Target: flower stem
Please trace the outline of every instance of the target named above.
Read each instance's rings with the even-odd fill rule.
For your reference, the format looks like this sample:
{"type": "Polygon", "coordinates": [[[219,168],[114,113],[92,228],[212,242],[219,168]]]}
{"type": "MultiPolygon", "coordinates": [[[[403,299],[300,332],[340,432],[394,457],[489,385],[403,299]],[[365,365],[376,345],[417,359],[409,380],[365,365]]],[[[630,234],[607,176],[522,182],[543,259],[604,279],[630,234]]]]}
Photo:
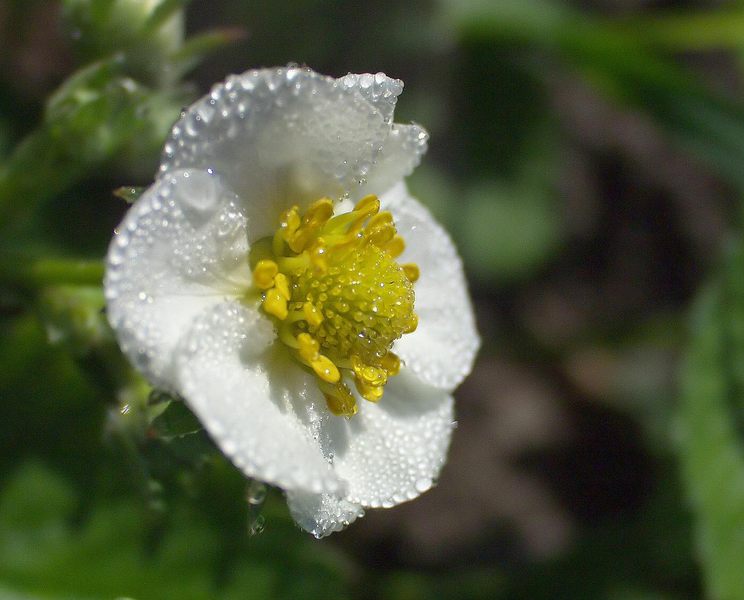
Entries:
{"type": "Polygon", "coordinates": [[[7,283],[35,288],[51,285],[63,284],[78,285],[101,285],[104,271],[103,261],[97,260],[86,260],[66,258],[56,258],[46,257],[42,258],[6,255],[0,257],[0,283],[7,283]]]}

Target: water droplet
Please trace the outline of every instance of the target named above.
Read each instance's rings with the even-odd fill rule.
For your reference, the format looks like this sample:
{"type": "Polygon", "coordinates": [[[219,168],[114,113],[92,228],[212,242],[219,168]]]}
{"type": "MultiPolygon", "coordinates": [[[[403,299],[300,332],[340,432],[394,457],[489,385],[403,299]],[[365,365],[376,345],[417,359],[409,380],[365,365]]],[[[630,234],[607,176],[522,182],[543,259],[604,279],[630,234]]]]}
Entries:
{"type": "Polygon", "coordinates": [[[253,536],[261,534],[265,528],[265,517],[262,515],[258,515],[256,518],[249,522],[248,529],[249,535],[253,536]]]}
{"type": "Polygon", "coordinates": [[[247,500],[250,505],[255,506],[261,505],[265,500],[267,493],[267,487],[263,482],[254,480],[248,486],[246,497],[247,500]]]}
{"type": "Polygon", "coordinates": [[[432,484],[432,480],[428,478],[419,478],[415,483],[415,487],[417,491],[421,493],[425,492],[431,488],[432,484]]]}

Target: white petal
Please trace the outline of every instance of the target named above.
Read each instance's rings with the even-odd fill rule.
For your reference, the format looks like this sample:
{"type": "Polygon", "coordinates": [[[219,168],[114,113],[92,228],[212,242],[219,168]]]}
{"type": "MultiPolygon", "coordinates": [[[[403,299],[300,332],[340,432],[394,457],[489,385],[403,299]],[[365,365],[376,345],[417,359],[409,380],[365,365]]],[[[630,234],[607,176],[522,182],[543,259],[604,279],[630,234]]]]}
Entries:
{"type": "Polygon", "coordinates": [[[355,91],[361,95],[378,109],[386,120],[391,123],[397,98],[403,90],[403,84],[401,80],[388,77],[383,73],[379,72],[375,74],[366,73],[362,74],[354,74],[350,73],[338,79],[339,83],[346,89],[355,91]]]}
{"type": "Polygon", "coordinates": [[[382,148],[359,193],[363,195],[370,193],[381,195],[388,191],[396,184],[412,173],[419,164],[423,155],[427,149],[428,133],[421,127],[415,124],[407,125],[394,124],[382,148]]]}
{"type": "Polygon", "coordinates": [[[427,149],[428,133],[421,127],[415,124],[407,125],[393,124],[392,121],[397,98],[403,90],[403,81],[387,77],[384,73],[368,74],[349,74],[337,80],[346,88],[357,92],[379,109],[387,122],[391,123],[391,130],[365,179],[366,182],[358,192],[359,196],[369,193],[381,195],[413,172],[420,162],[421,158],[427,149]]]}
{"type": "Polygon", "coordinates": [[[292,516],[298,525],[318,538],[321,538],[343,529],[358,518],[364,515],[364,509],[359,505],[351,503],[344,499],[332,494],[314,494],[305,492],[289,491],[287,495],[288,504],[292,516]]]}
{"type": "Polygon", "coordinates": [[[404,185],[400,184],[380,200],[394,215],[396,226],[406,243],[406,249],[398,260],[402,263],[417,263],[420,269],[420,278],[415,284],[415,311],[419,319],[418,330],[402,337],[395,345],[393,349],[410,369],[425,383],[451,391],[470,373],[475,356],[480,344],[461,260],[448,234],[434,219],[426,208],[408,194],[404,185]]]}
{"type": "Polygon", "coordinates": [[[248,285],[250,275],[247,263],[246,219],[235,196],[226,190],[217,177],[205,171],[175,171],[156,182],[131,208],[117,230],[109,248],[105,281],[108,318],[117,335],[121,347],[133,363],[154,385],[169,389],[173,388],[172,356],[175,345],[196,314],[210,305],[241,293],[248,285]]]}
{"type": "Polygon", "coordinates": [[[289,490],[297,490],[318,493],[342,491],[342,486],[320,449],[319,420],[328,413],[325,402],[311,377],[289,359],[287,349],[280,343],[274,343],[275,335],[272,323],[256,310],[234,301],[216,306],[197,318],[192,328],[184,338],[177,352],[179,391],[221,449],[246,475],[289,490]]]}
{"type": "Polygon", "coordinates": [[[174,127],[164,150],[161,172],[187,167],[210,168],[221,174],[247,206],[261,205],[266,211],[264,220],[251,219],[257,237],[268,235],[276,225],[276,216],[294,203],[302,206],[323,196],[337,198],[359,186],[359,181],[366,176],[388,135],[390,127],[381,111],[354,89],[349,89],[337,81],[305,69],[289,67],[251,71],[229,78],[192,106],[174,127]]]}
{"type": "Polygon", "coordinates": [[[335,418],[324,421],[320,440],[326,456],[332,459],[335,471],[347,484],[346,501],[366,507],[389,507],[414,498],[431,487],[445,461],[453,424],[453,399],[446,391],[424,385],[413,375],[404,370],[387,383],[383,398],[376,404],[359,399],[359,413],[350,419],[335,418]]]}

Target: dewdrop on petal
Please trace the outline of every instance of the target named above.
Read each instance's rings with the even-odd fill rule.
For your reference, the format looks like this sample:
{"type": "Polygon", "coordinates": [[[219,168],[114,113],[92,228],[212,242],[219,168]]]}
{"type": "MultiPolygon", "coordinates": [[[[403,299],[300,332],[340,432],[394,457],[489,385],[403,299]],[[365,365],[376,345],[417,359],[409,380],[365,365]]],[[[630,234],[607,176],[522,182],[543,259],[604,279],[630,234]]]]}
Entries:
{"type": "Polygon", "coordinates": [[[336,80],[299,67],[249,71],[229,78],[188,109],[172,129],[155,182],[129,210],[110,245],[105,283],[109,317],[123,351],[153,385],[181,395],[225,454],[248,478],[284,488],[292,515],[300,526],[319,538],[344,528],[370,508],[394,506],[430,489],[444,463],[454,423],[452,391],[470,371],[479,343],[461,263],[448,235],[421,204],[410,196],[403,180],[418,165],[428,138],[421,126],[394,124],[392,113],[403,83],[382,74],[348,75],[336,80]]]}

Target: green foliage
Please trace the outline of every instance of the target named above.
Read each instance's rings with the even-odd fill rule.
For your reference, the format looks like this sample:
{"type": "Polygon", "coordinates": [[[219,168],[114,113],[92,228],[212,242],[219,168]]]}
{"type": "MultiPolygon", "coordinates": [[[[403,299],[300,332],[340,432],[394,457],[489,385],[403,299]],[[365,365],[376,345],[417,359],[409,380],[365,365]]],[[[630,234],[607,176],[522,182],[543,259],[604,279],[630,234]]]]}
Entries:
{"type": "MultiPolygon", "coordinates": [[[[654,27],[654,21],[635,20],[633,28],[625,28],[600,18],[591,18],[555,0],[533,0],[529,2],[490,2],[478,0],[454,1],[445,3],[453,20],[466,37],[503,42],[554,53],[610,98],[649,113],[655,122],[666,129],[679,143],[718,170],[740,189],[744,187],[741,165],[744,158],[744,103],[704,85],[691,73],[666,56],[650,50],[644,32],[658,32],[659,38],[664,36],[664,27],[654,27]]],[[[716,26],[713,30],[701,28],[705,36],[723,40],[731,37],[728,28],[735,24],[723,18],[710,17],[697,17],[704,24],[716,26]]],[[[668,35],[672,37],[683,24],[670,25],[668,35]]],[[[696,27],[697,21],[690,18],[687,27],[696,27]]]]}
{"type": "Polygon", "coordinates": [[[702,295],[696,308],[691,345],[683,373],[682,401],[679,418],[679,441],[681,458],[693,508],[696,514],[698,547],[704,567],[709,597],[715,600],[736,600],[744,597],[744,570],[741,565],[744,554],[744,446],[742,440],[744,373],[744,265],[744,247],[739,241],[730,251],[720,279],[702,295]]]}
{"type": "Polygon", "coordinates": [[[70,520],[80,499],[66,482],[39,465],[31,463],[23,466],[5,486],[0,497],[0,593],[24,598],[106,600],[122,597],[150,600],[181,598],[185,600],[268,598],[341,598],[344,585],[344,570],[334,555],[317,546],[308,552],[311,540],[291,534],[289,522],[275,519],[266,534],[241,544],[243,552],[228,563],[220,576],[220,558],[225,541],[209,523],[180,503],[171,507],[168,531],[153,550],[147,551],[148,521],[141,507],[133,500],[118,500],[96,507],[81,525],[70,520]]]}

